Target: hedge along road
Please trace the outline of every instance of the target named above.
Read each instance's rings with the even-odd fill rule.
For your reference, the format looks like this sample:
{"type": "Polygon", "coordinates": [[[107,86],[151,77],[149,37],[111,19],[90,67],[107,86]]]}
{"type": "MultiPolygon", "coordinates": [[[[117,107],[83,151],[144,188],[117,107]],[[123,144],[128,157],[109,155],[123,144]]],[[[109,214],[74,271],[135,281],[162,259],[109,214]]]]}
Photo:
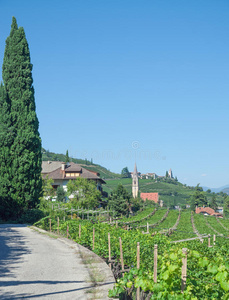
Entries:
{"type": "Polygon", "coordinates": [[[109,289],[113,287],[114,279],[108,266],[96,255],[87,249],[73,242],[63,238],[52,237],[29,228],[24,225],[13,225],[5,224],[0,226],[0,299],[80,299],[109,299],[107,295],[109,289]]]}

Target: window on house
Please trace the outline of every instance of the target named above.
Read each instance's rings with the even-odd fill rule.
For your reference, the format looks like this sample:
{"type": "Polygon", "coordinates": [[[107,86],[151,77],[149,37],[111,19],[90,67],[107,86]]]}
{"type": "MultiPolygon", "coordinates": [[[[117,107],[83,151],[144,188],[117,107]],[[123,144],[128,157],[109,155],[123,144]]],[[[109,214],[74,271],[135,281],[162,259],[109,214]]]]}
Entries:
{"type": "Polygon", "coordinates": [[[75,173],[77,172],[73,173],[66,173],[66,177],[78,177],[79,175],[79,173],[75,173]]]}

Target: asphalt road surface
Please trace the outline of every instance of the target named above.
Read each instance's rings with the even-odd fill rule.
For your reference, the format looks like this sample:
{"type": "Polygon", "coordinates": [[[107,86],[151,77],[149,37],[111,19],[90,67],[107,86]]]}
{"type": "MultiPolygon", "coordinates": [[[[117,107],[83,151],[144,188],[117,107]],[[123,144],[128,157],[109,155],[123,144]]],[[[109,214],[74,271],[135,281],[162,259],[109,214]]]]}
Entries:
{"type": "Polygon", "coordinates": [[[46,235],[37,232],[23,225],[0,225],[0,299],[77,299],[81,300],[88,299],[94,299],[91,291],[93,283],[90,279],[90,271],[87,266],[83,263],[79,251],[63,242],[59,239],[52,238],[46,235]]]}

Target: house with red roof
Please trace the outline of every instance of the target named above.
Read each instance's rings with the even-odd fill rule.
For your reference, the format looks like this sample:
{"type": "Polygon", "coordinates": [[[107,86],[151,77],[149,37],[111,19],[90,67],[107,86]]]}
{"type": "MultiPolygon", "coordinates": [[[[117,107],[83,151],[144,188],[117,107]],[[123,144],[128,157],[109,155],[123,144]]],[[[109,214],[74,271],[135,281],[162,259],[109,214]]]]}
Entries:
{"type": "Polygon", "coordinates": [[[145,201],[147,200],[154,201],[156,203],[160,202],[159,201],[159,197],[158,193],[140,193],[140,198],[145,201]]]}
{"type": "Polygon", "coordinates": [[[220,213],[216,212],[215,211],[215,210],[209,207],[196,207],[195,213],[196,212],[198,214],[202,214],[212,216],[222,217],[221,218],[224,216],[220,213]]]}

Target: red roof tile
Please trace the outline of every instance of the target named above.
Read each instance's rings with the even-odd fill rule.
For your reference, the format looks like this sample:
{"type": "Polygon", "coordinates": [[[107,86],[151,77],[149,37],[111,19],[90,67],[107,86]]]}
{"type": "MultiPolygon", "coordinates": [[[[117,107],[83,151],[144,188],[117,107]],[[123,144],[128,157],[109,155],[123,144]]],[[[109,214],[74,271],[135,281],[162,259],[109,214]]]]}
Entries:
{"type": "Polygon", "coordinates": [[[210,215],[213,215],[217,213],[211,208],[209,207],[196,207],[196,212],[197,214],[202,213],[206,213],[210,215]]]}
{"type": "Polygon", "coordinates": [[[159,199],[158,193],[141,193],[140,195],[141,199],[145,200],[143,201],[147,200],[151,200],[155,202],[156,203],[158,203],[158,197],[159,199]]]}

